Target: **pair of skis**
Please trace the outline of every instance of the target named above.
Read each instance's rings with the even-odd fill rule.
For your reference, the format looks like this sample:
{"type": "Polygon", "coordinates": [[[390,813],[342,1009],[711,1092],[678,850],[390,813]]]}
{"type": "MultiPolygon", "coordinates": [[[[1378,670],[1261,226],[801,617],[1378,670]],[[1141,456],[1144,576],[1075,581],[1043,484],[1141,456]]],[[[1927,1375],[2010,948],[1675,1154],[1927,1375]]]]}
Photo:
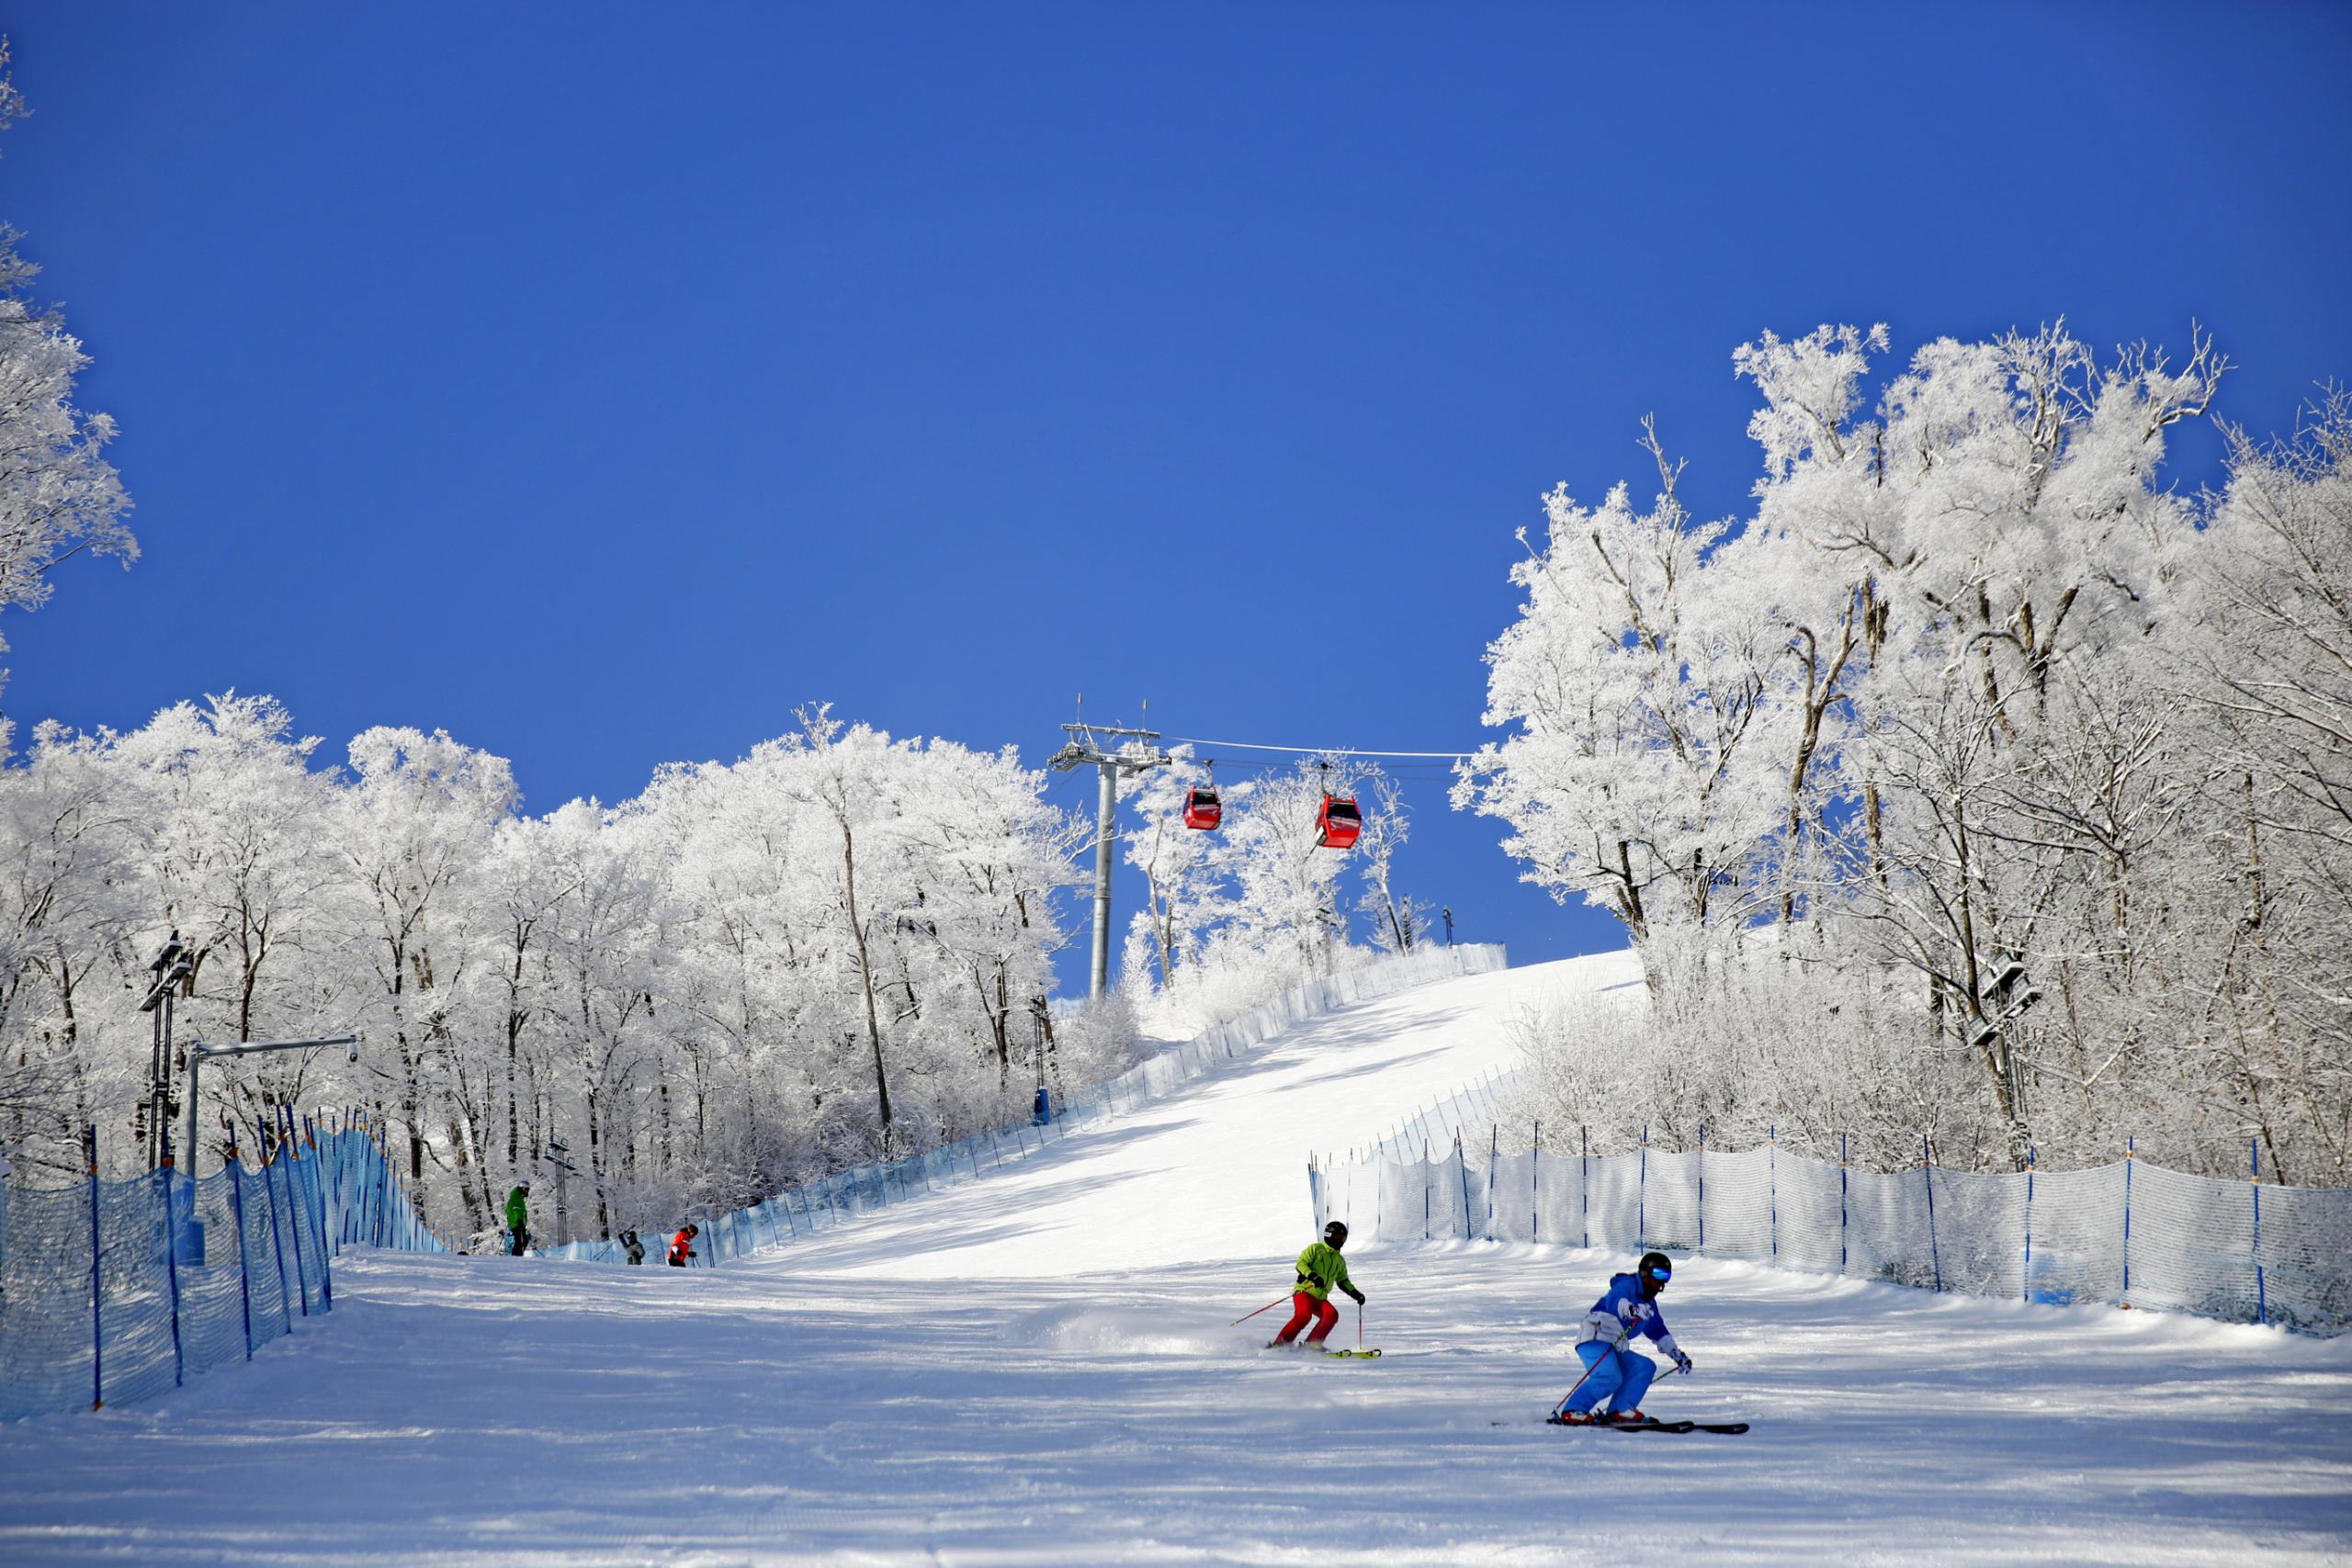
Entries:
{"type": "Polygon", "coordinates": [[[1546,1424],[1564,1427],[1592,1427],[1632,1432],[1658,1432],[1682,1434],[1702,1432],[1723,1435],[1738,1435],[1749,1431],[1749,1424],[1745,1422],[1702,1422],[1691,1420],[1671,1420],[1645,1419],[1636,1422],[1605,1421],[1585,1422],[1569,1422],[1557,1416],[1545,1416],[1546,1424]]]}

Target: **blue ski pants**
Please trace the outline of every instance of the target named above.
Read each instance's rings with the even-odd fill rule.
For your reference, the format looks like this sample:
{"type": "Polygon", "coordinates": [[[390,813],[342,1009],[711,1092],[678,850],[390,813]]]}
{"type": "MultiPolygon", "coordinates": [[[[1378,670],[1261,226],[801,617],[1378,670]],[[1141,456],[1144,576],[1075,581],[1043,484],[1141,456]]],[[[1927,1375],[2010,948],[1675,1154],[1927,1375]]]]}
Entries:
{"type": "Polygon", "coordinates": [[[1589,1371],[1566,1402],[1567,1410],[1585,1414],[1607,1399],[1611,1414],[1635,1410],[1657,1375],[1657,1364],[1647,1357],[1624,1349],[1613,1349],[1597,1340],[1577,1344],[1576,1351],[1589,1371]]]}

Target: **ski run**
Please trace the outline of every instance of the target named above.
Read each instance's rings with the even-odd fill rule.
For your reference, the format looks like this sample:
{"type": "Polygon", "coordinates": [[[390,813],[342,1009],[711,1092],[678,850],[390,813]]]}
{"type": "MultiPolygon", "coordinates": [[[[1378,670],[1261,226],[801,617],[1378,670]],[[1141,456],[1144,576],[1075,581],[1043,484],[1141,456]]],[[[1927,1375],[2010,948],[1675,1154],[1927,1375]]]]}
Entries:
{"type": "MultiPolygon", "coordinates": [[[[1976,1300],[1687,1257],[1662,1300],[1694,1375],[1661,1377],[1643,1404],[1659,1422],[1752,1423],[1746,1435],[1619,1433],[1544,1423],[1580,1370],[1569,1344],[1624,1255],[1502,1244],[1351,1245],[1366,1358],[1264,1348],[1268,1319],[1232,1321],[1290,1289],[1292,1259],[1314,1236],[1304,1169],[1308,1150],[1366,1144],[1404,1113],[1508,1063],[1507,1020],[1548,987],[1637,984],[1618,955],[1449,981],[1334,1013],[1035,1158],[753,1261],[709,1271],[359,1253],[337,1264],[333,1316],[164,1400],[0,1427],[0,1562],[332,1563],[839,1562],[862,1564],[2300,1563],[2352,1562],[2352,1344],[2150,1313],[1976,1300]]],[[[1333,1349],[1358,1346],[1355,1305],[1338,1297],[1333,1349]]]]}

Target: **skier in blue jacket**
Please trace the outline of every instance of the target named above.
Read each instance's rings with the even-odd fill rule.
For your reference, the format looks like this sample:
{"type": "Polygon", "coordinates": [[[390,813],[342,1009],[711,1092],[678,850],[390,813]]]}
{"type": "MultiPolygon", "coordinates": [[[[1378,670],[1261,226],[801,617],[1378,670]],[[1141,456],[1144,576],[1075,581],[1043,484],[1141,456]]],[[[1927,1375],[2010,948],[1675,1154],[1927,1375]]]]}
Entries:
{"type": "Polygon", "coordinates": [[[1575,1348],[1587,1370],[1556,1419],[1566,1426],[1647,1420],[1637,1405],[1657,1372],[1657,1362],[1626,1348],[1635,1335],[1647,1336],[1674,1361],[1678,1370],[1688,1373],[1692,1364],[1667,1327],[1656,1300],[1671,1277],[1671,1262],[1665,1255],[1651,1251],[1641,1258],[1634,1272],[1613,1275],[1609,1289],[1585,1318],[1575,1348]],[[1596,1416],[1594,1407],[1608,1400],[1608,1410],[1596,1416]]]}

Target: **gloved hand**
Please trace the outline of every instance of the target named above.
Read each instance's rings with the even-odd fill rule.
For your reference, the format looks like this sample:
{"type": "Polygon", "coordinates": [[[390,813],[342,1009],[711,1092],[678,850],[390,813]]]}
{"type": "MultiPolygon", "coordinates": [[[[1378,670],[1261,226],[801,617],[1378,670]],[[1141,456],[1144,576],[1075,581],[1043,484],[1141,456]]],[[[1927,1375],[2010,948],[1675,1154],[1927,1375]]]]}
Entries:
{"type": "Polygon", "coordinates": [[[1673,1352],[1672,1358],[1679,1372],[1686,1374],[1690,1373],[1692,1367],[1692,1359],[1687,1354],[1678,1349],[1673,1352]]]}
{"type": "Polygon", "coordinates": [[[1365,1303],[1366,1299],[1365,1292],[1350,1286],[1349,1292],[1360,1306],[1365,1303]]]}

